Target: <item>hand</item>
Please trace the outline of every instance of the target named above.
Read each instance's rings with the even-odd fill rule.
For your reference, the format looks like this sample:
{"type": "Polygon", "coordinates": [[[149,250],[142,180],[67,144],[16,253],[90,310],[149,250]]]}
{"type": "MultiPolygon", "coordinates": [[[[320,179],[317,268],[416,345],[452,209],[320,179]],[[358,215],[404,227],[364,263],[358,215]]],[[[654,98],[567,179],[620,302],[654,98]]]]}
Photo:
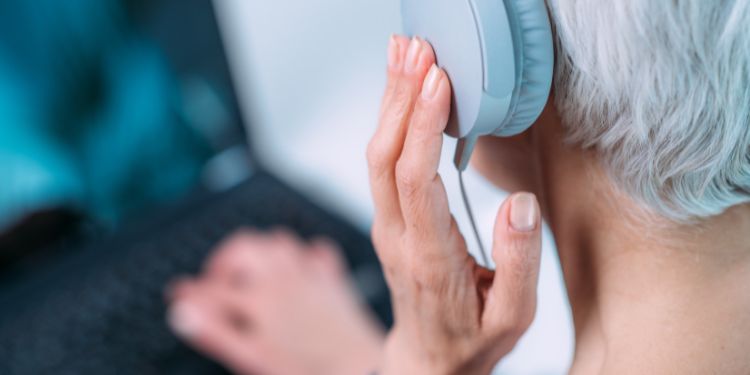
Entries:
{"type": "Polygon", "coordinates": [[[238,374],[305,374],[309,375],[366,374],[379,363],[382,352],[382,333],[372,317],[360,304],[346,277],[346,270],[333,244],[322,240],[307,244],[288,232],[278,231],[271,234],[243,232],[226,241],[212,256],[199,276],[172,284],[170,291],[170,323],[176,333],[195,349],[218,361],[238,374]]]}
{"type": "Polygon", "coordinates": [[[495,227],[492,255],[497,267],[494,272],[481,267],[468,255],[465,242],[449,210],[445,189],[438,172],[444,130],[449,116],[451,97],[450,83],[445,72],[435,66],[434,52],[425,41],[395,36],[390,40],[388,82],[384,97],[379,127],[368,147],[369,174],[376,208],[372,236],[392,292],[395,320],[395,325],[387,340],[385,358],[381,368],[382,374],[446,374],[489,373],[498,360],[510,351],[532,321],[535,312],[541,241],[540,211],[535,196],[527,193],[514,194],[500,207],[495,227]]]}

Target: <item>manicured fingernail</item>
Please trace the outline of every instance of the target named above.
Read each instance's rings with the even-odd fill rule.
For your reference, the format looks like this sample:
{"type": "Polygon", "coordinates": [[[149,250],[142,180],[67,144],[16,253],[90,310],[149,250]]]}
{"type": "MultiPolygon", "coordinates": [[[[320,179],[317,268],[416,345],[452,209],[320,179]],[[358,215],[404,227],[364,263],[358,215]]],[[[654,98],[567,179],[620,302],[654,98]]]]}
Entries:
{"type": "Polygon", "coordinates": [[[399,44],[394,35],[393,34],[390,38],[388,50],[388,64],[391,69],[398,70],[400,67],[399,60],[400,48],[399,44]]]}
{"type": "Polygon", "coordinates": [[[186,338],[194,337],[201,330],[203,322],[203,317],[200,311],[194,305],[184,302],[179,302],[171,308],[168,314],[168,323],[175,333],[180,336],[186,338]]]}
{"type": "Polygon", "coordinates": [[[425,100],[430,100],[436,96],[437,90],[439,86],[441,76],[440,74],[440,70],[437,66],[433,64],[423,84],[422,91],[422,98],[425,100]]]}
{"type": "Polygon", "coordinates": [[[535,230],[540,216],[535,196],[529,193],[522,193],[514,196],[511,202],[510,219],[510,223],[513,229],[519,232],[529,232],[535,230]]]}
{"type": "Polygon", "coordinates": [[[407,51],[406,60],[406,72],[414,72],[417,66],[421,52],[421,44],[418,38],[414,37],[411,41],[407,51]]]}

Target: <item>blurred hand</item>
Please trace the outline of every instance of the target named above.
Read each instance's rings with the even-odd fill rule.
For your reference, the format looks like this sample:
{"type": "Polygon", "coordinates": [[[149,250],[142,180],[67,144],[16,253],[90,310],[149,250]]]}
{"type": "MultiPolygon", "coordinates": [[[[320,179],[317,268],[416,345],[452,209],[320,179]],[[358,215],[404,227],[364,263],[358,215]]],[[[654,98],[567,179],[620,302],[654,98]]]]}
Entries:
{"type": "Polygon", "coordinates": [[[387,338],[385,359],[380,371],[384,374],[448,374],[489,373],[498,360],[510,351],[531,323],[535,312],[541,241],[539,206],[533,194],[523,193],[513,195],[500,207],[495,227],[492,255],[497,267],[495,272],[481,267],[468,255],[465,242],[449,210],[446,193],[438,171],[444,130],[449,116],[451,97],[450,83],[444,71],[436,67],[434,53],[427,43],[419,39],[410,40],[396,36],[391,39],[389,49],[388,82],[384,97],[379,127],[368,148],[369,171],[376,212],[372,235],[392,292],[396,325],[387,338]]]}
{"type": "Polygon", "coordinates": [[[364,310],[346,278],[346,273],[333,244],[321,240],[308,245],[286,231],[266,234],[244,232],[231,237],[216,251],[198,277],[183,280],[172,285],[170,293],[170,324],[175,332],[196,349],[223,364],[238,374],[286,375],[291,374],[307,375],[366,374],[379,364],[382,351],[382,333],[370,314],[364,310]]]}

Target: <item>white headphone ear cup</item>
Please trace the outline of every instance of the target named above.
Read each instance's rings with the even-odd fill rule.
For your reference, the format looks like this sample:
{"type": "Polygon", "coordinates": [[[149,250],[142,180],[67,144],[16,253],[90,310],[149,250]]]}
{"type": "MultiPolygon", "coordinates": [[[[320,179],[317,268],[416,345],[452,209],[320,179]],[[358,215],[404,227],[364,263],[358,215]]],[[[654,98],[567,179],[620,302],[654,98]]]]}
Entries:
{"type": "Polygon", "coordinates": [[[553,79],[554,57],[553,39],[550,20],[547,11],[544,0],[504,0],[508,6],[508,14],[513,32],[516,61],[520,69],[520,74],[514,92],[510,109],[504,125],[493,134],[497,136],[510,136],[518,134],[528,129],[539,116],[544,108],[548,100],[553,79]]]}

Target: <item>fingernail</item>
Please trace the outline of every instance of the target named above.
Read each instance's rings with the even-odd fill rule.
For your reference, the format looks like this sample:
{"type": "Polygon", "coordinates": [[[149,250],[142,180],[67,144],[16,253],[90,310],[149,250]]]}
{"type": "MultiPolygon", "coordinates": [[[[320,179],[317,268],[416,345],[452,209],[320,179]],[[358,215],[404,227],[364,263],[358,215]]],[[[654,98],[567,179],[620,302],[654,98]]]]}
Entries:
{"type": "Polygon", "coordinates": [[[430,100],[435,97],[439,84],[441,76],[440,75],[440,70],[437,66],[433,64],[423,84],[422,93],[422,98],[425,100],[430,100]]]}
{"type": "Polygon", "coordinates": [[[419,58],[421,51],[421,44],[418,38],[414,37],[411,41],[407,51],[406,60],[406,68],[407,72],[411,72],[415,71],[418,63],[419,58]]]}
{"type": "Polygon", "coordinates": [[[536,198],[533,194],[527,193],[522,193],[514,196],[511,202],[510,223],[513,229],[519,232],[529,232],[536,229],[539,218],[539,214],[538,207],[536,203],[536,198]]]}
{"type": "Polygon", "coordinates": [[[390,38],[388,52],[388,64],[391,69],[397,70],[400,68],[399,59],[400,48],[399,44],[394,35],[393,34],[390,38]]]}
{"type": "Polygon", "coordinates": [[[203,319],[201,312],[193,305],[185,302],[179,302],[171,308],[168,314],[168,323],[175,333],[179,336],[186,338],[195,337],[202,327],[203,319]]]}

